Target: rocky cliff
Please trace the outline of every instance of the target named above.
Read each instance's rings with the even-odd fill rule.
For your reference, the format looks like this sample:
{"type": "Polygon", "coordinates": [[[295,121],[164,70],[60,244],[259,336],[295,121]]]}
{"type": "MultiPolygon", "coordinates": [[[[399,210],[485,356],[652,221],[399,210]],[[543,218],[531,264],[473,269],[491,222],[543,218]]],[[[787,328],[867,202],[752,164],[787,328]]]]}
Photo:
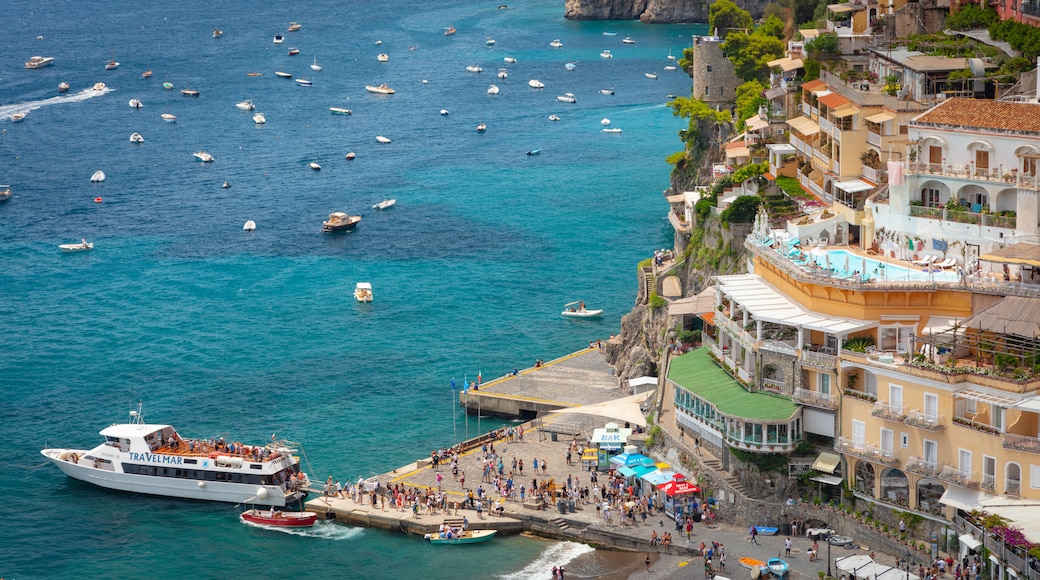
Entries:
{"type": "MultiPolygon", "coordinates": [[[[706,23],[708,19],[708,11],[710,3],[695,0],[565,0],[565,17],[574,20],[639,20],[646,23],[706,23]]],[[[767,0],[735,0],[737,5],[750,12],[753,18],[757,19],[762,16],[767,0]]]]}

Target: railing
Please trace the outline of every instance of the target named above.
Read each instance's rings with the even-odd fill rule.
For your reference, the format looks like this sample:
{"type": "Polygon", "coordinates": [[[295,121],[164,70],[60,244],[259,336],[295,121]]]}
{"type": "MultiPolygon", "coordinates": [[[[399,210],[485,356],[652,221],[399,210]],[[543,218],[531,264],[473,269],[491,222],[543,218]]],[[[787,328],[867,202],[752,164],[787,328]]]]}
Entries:
{"type": "Polygon", "coordinates": [[[995,491],[995,474],[983,474],[982,480],[980,484],[980,488],[990,491],[995,491]]]}
{"type": "Polygon", "coordinates": [[[884,170],[874,169],[863,165],[862,172],[863,177],[876,183],[881,183],[887,180],[884,170]]]}
{"type": "Polygon", "coordinates": [[[922,475],[930,477],[933,477],[937,475],[939,471],[939,467],[937,463],[933,461],[929,461],[919,457],[912,456],[908,458],[906,465],[906,470],[922,475]]]}
{"type": "Polygon", "coordinates": [[[945,429],[944,415],[940,414],[929,414],[916,410],[911,410],[907,415],[905,419],[906,424],[929,430],[936,431],[945,429]]]}
{"type": "Polygon", "coordinates": [[[877,401],[874,406],[871,415],[893,421],[903,422],[906,417],[905,407],[891,404],[881,401],[877,401]]]}
{"type": "Polygon", "coordinates": [[[1034,437],[1005,433],[1003,439],[1002,445],[1004,448],[1040,454],[1040,439],[1034,437]]]}
{"type": "Polygon", "coordinates": [[[881,135],[873,132],[867,131],[867,143],[874,145],[881,148],[881,135]]]}
{"type": "Polygon", "coordinates": [[[768,339],[760,342],[759,349],[774,352],[780,354],[796,357],[797,359],[799,352],[797,348],[783,342],[770,339],[768,339]]]}
{"type": "Polygon", "coordinates": [[[825,117],[821,117],[818,123],[822,132],[828,135],[832,134],[833,126],[832,122],[825,117]]]}
{"type": "Polygon", "coordinates": [[[910,215],[913,217],[919,217],[935,219],[943,219],[943,209],[936,207],[931,207],[912,205],[910,207],[910,215]]]}
{"type": "Polygon", "coordinates": [[[1040,572],[1032,568],[1024,555],[1017,552],[1015,548],[1007,546],[998,538],[959,515],[954,515],[954,523],[960,527],[966,530],[976,538],[981,538],[983,546],[989,550],[992,555],[1005,561],[1007,565],[1016,570],[1019,577],[1036,580],[1040,577],[1040,572]]]}
{"type": "Polygon", "coordinates": [[[685,221],[683,217],[679,215],[677,211],[670,211],[668,214],[669,221],[676,231],[682,233],[687,233],[691,232],[692,227],[690,223],[685,221]]]}
{"type": "Polygon", "coordinates": [[[841,453],[854,455],[868,460],[873,462],[893,465],[898,464],[898,460],[894,455],[893,451],[866,444],[857,444],[852,440],[842,437],[840,437],[835,440],[834,449],[841,453]]]}
{"type": "Polygon", "coordinates": [[[832,370],[836,369],[837,363],[837,357],[833,355],[818,352],[806,351],[802,351],[801,359],[804,365],[826,370],[832,370]]]}
{"type": "Polygon", "coordinates": [[[752,383],[754,379],[754,375],[742,368],[738,367],[737,369],[738,375],[744,382],[748,384],[752,383]]]}
{"type": "Polygon", "coordinates": [[[963,487],[974,488],[979,486],[979,481],[976,472],[970,471],[963,471],[952,466],[946,465],[940,472],[936,478],[963,487]]]}
{"type": "Polygon", "coordinates": [[[970,417],[965,416],[959,409],[957,413],[953,418],[953,422],[958,425],[992,435],[1000,435],[1000,430],[998,427],[978,421],[970,417]]]}
{"type": "Polygon", "coordinates": [[[1040,17],[1040,4],[1026,3],[1021,3],[1020,6],[1021,13],[1027,15],[1036,17],[1040,17]]]}
{"type": "Polygon", "coordinates": [[[844,396],[848,397],[873,403],[877,401],[877,396],[874,394],[864,392],[853,389],[847,389],[847,388],[842,391],[844,396]]]}
{"type": "Polygon", "coordinates": [[[972,164],[964,165],[955,165],[943,163],[931,163],[906,161],[906,174],[927,174],[940,175],[965,179],[991,181],[1013,184],[1020,188],[1029,189],[1037,189],[1037,175],[1019,174],[1018,169],[988,168],[979,168],[972,164]]]}
{"type": "Polygon", "coordinates": [[[712,343],[709,346],[713,355],[719,360],[723,360],[724,356],[723,350],[716,344],[712,343]]]}
{"type": "Polygon", "coordinates": [[[1019,496],[1021,493],[1021,481],[1016,479],[1005,479],[1005,489],[1004,493],[1008,495],[1019,496]]]}
{"type": "Polygon", "coordinates": [[[774,379],[766,378],[762,379],[763,384],[763,388],[774,392],[781,393],[784,391],[785,383],[784,381],[774,379]]]}
{"type": "Polygon", "coordinates": [[[792,396],[792,400],[797,403],[823,408],[831,410],[837,409],[838,405],[837,397],[830,393],[822,393],[802,388],[796,388],[792,396]]]}

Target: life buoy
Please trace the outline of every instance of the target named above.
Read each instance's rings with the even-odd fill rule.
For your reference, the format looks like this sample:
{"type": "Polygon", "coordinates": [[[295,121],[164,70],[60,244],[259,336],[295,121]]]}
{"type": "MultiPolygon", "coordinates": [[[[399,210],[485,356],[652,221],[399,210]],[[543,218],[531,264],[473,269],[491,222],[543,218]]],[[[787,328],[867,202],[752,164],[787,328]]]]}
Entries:
{"type": "Polygon", "coordinates": [[[212,452],[209,454],[209,458],[211,459],[215,459],[219,456],[219,452],[212,452]]]}

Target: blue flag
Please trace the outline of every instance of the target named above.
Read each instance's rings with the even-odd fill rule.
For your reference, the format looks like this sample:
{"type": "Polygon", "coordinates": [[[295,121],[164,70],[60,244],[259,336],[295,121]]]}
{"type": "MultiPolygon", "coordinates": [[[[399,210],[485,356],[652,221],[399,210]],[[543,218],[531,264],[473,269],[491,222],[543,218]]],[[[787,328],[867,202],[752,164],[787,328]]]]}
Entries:
{"type": "Polygon", "coordinates": [[[454,392],[456,388],[456,385],[454,377],[453,377],[451,381],[451,383],[452,391],[454,392]]]}

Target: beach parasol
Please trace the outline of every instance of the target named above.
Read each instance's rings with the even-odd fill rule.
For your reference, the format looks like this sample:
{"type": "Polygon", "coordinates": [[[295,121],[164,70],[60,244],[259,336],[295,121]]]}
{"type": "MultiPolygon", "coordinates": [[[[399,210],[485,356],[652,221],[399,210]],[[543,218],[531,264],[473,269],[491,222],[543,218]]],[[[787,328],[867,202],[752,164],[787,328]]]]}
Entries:
{"type": "Polygon", "coordinates": [[[849,267],[849,256],[846,252],[845,257],[845,261],[844,270],[847,274],[848,273],[850,272],[849,267]]]}

